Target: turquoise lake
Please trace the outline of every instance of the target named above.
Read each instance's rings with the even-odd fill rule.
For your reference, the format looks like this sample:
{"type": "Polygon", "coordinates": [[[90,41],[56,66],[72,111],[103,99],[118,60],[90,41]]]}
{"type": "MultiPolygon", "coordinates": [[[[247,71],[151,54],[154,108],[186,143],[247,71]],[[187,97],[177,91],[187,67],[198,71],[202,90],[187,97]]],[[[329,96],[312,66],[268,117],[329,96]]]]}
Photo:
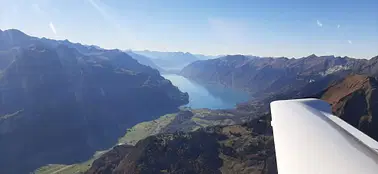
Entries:
{"type": "Polygon", "coordinates": [[[182,76],[173,74],[162,74],[162,76],[171,81],[173,85],[177,86],[180,90],[189,94],[189,102],[186,106],[190,107],[194,109],[202,108],[217,109],[225,109],[234,108],[237,103],[245,102],[249,99],[249,95],[246,92],[224,87],[219,85],[202,85],[196,82],[190,80],[182,76]]]}

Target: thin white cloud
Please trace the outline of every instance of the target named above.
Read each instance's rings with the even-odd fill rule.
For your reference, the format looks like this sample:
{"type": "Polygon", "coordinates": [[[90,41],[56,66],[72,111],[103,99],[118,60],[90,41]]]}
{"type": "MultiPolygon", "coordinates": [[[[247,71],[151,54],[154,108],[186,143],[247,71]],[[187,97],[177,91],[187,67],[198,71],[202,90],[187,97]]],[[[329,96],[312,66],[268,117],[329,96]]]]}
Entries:
{"type": "Polygon", "coordinates": [[[317,25],[320,27],[324,26],[323,25],[318,19],[317,21],[317,25]]]}
{"type": "Polygon", "coordinates": [[[349,42],[347,43],[352,44],[352,41],[350,40],[347,41],[349,42]]]}
{"type": "Polygon", "coordinates": [[[340,25],[337,25],[337,28],[340,28],[340,25]]]}
{"type": "Polygon", "coordinates": [[[57,34],[54,24],[51,22],[50,21],[49,26],[50,28],[55,35],[57,34]]]}

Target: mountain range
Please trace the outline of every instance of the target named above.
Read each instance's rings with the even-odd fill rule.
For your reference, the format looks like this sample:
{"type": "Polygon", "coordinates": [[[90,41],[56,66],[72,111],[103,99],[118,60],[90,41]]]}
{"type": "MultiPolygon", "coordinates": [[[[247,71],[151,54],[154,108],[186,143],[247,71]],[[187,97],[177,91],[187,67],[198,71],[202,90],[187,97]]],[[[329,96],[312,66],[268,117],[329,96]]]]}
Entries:
{"type": "MultiPolygon", "coordinates": [[[[274,144],[274,140],[270,123],[270,118],[269,107],[266,107],[272,100],[281,99],[288,99],[293,97],[280,95],[260,100],[254,105],[263,105],[264,107],[254,108],[254,112],[260,111],[260,115],[258,119],[254,119],[243,124],[224,126],[209,127],[192,132],[184,133],[180,132],[174,133],[167,133],[155,135],[139,141],[135,146],[123,145],[117,146],[94,161],[90,169],[85,174],[100,173],[209,173],[221,173],[232,174],[230,173],[274,174],[278,173],[276,164],[274,144]]],[[[327,88],[318,92],[317,97],[330,103],[334,113],[345,121],[359,129],[378,141],[376,132],[377,126],[374,120],[377,115],[374,110],[376,104],[378,99],[375,94],[377,79],[363,75],[349,75],[342,80],[331,85],[327,88]]],[[[237,111],[249,110],[251,108],[239,107],[234,110],[237,111]]]]}
{"type": "Polygon", "coordinates": [[[177,107],[188,102],[188,94],[182,92],[169,81],[163,78],[157,70],[141,64],[124,52],[117,50],[106,50],[95,47],[61,41],[32,37],[17,30],[6,30],[0,32],[0,120],[0,154],[0,173],[27,173],[43,165],[51,163],[72,163],[89,158],[95,151],[111,147],[128,128],[140,122],[150,120],[159,116],[176,111],[177,107]]]}
{"type": "Polygon", "coordinates": [[[187,133],[166,133],[149,137],[138,142],[135,146],[125,145],[118,146],[95,161],[91,167],[86,173],[230,173],[277,173],[274,151],[274,142],[270,120],[269,103],[274,100],[310,97],[320,98],[330,103],[334,114],[371,137],[378,140],[376,131],[378,127],[374,118],[378,117],[375,110],[378,98],[375,94],[378,82],[376,78],[376,57],[369,60],[355,59],[346,57],[320,56],[313,55],[300,59],[274,58],[253,58],[240,55],[235,56],[228,56],[216,59],[194,62],[183,69],[182,74],[193,79],[204,82],[216,83],[235,88],[245,87],[244,89],[256,94],[260,92],[265,94],[260,94],[249,102],[240,104],[231,113],[237,115],[247,112],[258,114],[255,118],[243,124],[210,127],[187,133]],[[240,73],[233,78],[240,78],[236,84],[232,84],[229,78],[232,73],[240,73]],[[256,83],[261,83],[269,88],[260,87],[256,83]],[[286,85],[288,89],[277,89],[286,85]]]}
{"type": "Polygon", "coordinates": [[[229,55],[218,59],[202,60],[194,62],[184,68],[180,74],[190,79],[204,83],[211,83],[220,84],[225,86],[244,90],[256,95],[287,92],[301,89],[302,87],[314,84],[317,85],[321,82],[326,85],[321,86],[325,88],[328,84],[323,81],[332,76],[339,76],[339,79],[350,73],[361,73],[371,75],[375,75],[378,73],[377,56],[368,60],[364,59],[356,59],[347,57],[321,56],[312,55],[298,59],[280,58],[263,58],[240,55],[229,55]]]}
{"type": "MultiPolygon", "coordinates": [[[[378,141],[375,105],[378,100],[376,93],[378,69],[378,55],[368,60],[345,57],[311,55],[299,59],[279,58],[270,58],[242,55],[230,55],[218,57],[202,56],[179,52],[133,51],[109,50],[94,46],[88,46],[66,40],[60,41],[29,36],[16,29],[0,31],[0,155],[0,173],[27,173],[47,164],[69,164],[68,168],[91,158],[95,151],[105,150],[113,146],[109,151],[95,158],[84,168],[86,173],[254,173],[277,173],[274,146],[274,139],[270,122],[269,103],[273,100],[312,97],[323,99],[331,104],[333,113],[378,141]],[[205,84],[216,84],[247,91],[254,96],[249,102],[238,104],[236,108],[219,110],[178,108],[188,102],[188,94],[182,92],[159,74],[163,72],[175,71],[192,80],[205,84]],[[114,146],[126,132],[124,144],[114,146]]],[[[64,173],[65,166],[54,171],[47,168],[44,173],[64,173]]]]}
{"type": "Polygon", "coordinates": [[[144,50],[145,51],[138,51],[126,50],[125,52],[140,63],[144,65],[149,66],[152,68],[156,69],[161,73],[174,74],[178,74],[181,70],[182,68],[191,63],[198,60],[202,60],[213,59],[222,56],[217,56],[197,54],[192,54],[188,52],[164,52],[144,50]]]}
{"type": "Polygon", "coordinates": [[[168,71],[175,72],[179,72],[182,68],[191,63],[199,59],[194,55],[188,52],[165,52],[153,51],[145,50],[143,51],[133,51],[134,53],[142,55],[151,58],[151,62],[152,61],[158,66],[168,71]]]}

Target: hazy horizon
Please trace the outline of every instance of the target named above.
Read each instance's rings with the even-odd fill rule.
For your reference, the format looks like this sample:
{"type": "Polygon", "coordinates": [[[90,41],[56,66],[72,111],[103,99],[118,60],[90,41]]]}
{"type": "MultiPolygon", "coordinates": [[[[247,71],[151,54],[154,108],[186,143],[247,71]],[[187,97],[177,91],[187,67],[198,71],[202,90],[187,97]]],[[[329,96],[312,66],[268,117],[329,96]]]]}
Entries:
{"type": "Polygon", "coordinates": [[[378,55],[378,13],[376,9],[378,2],[371,0],[365,0],[357,2],[352,0],[329,2],[325,0],[307,3],[295,0],[261,2],[257,1],[240,1],[236,3],[232,1],[187,1],[181,2],[172,0],[158,1],[143,1],[131,0],[126,2],[111,0],[106,1],[96,0],[70,0],[62,1],[38,0],[31,2],[24,0],[5,0],[0,7],[0,29],[4,30],[14,28],[33,36],[62,40],[67,39],[72,42],[88,45],[96,45],[107,49],[134,50],[141,51],[145,50],[167,52],[189,52],[193,54],[214,55],[232,55],[237,54],[267,57],[305,57],[312,54],[321,56],[326,55],[344,56],[368,59],[378,55]]]}

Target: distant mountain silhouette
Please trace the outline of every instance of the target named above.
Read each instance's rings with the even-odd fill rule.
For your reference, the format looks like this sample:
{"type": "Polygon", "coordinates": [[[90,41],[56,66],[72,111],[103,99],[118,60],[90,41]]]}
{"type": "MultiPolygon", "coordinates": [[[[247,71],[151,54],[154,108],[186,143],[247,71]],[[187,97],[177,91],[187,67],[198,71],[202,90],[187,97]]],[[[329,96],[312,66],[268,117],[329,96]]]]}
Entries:
{"type": "Polygon", "coordinates": [[[135,53],[149,57],[150,57],[153,62],[160,67],[168,71],[173,70],[179,71],[180,70],[187,65],[197,60],[198,60],[198,58],[190,53],[186,52],[187,53],[181,52],[167,52],[151,51],[145,50],[147,51],[132,51],[135,53]]]}
{"type": "Polygon", "coordinates": [[[148,66],[157,70],[161,73],[165,73],[166,71],[160,67],[155,64],[149,57],[134,53],[135,52],[130,51],[126,51],[126,53],[132,57],[132,58],[136,60],[141,64],[148,66]]]}
{"type": "Polygon", "coordinates": [[[193,55],[195,56],[200,60],[214,59],[219,57],[223,57],[225,55],[215,55],[217,56],[210,55],[196,54],[193,55]]]}

